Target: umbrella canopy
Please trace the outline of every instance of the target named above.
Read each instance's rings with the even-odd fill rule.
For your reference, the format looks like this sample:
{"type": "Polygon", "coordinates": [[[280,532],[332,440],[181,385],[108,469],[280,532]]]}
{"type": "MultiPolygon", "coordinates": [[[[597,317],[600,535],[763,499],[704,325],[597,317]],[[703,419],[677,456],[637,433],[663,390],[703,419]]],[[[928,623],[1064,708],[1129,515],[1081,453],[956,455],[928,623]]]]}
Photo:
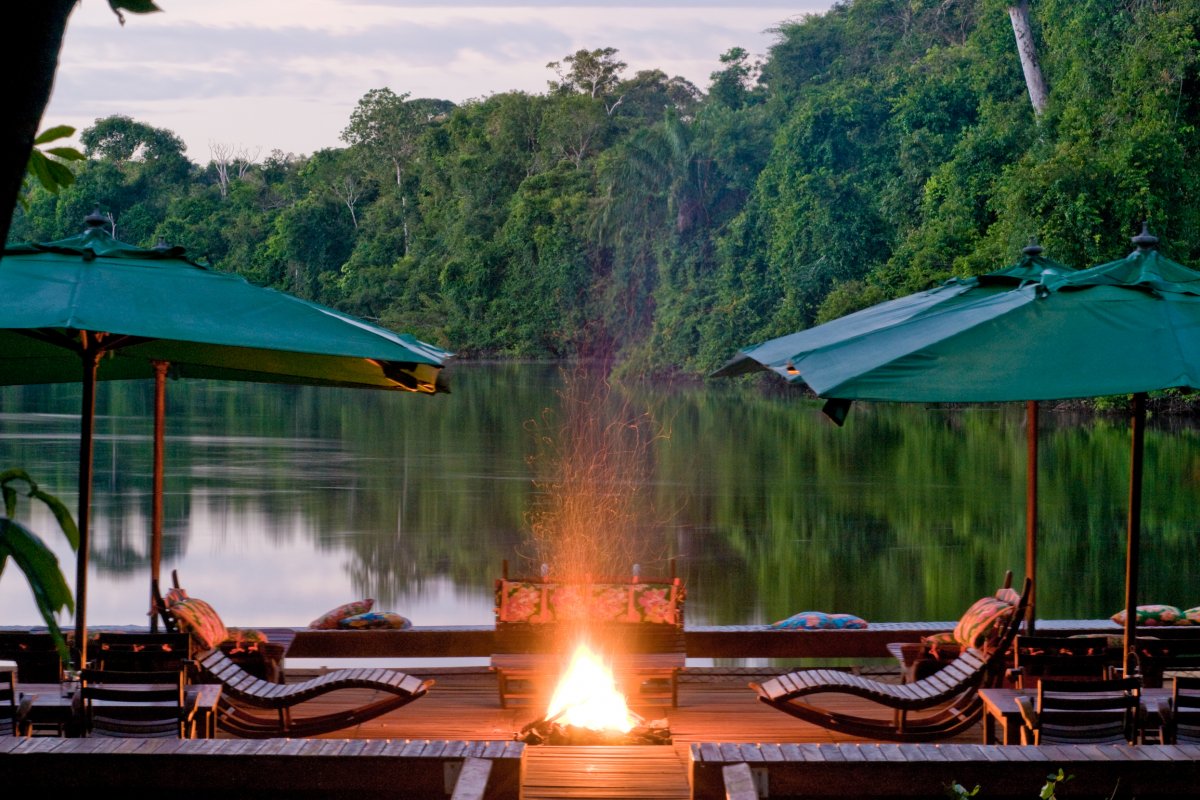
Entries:
{"type": "Polygon", "coordinates": [[[96,213],[88,217],[89,229],[79,236],[44,244],[27,244],[6,248],[0,263],[0,385],[83,381],[79,487],[79,546],[76,587],[76,648],[81,666],[86,659],[86,579],[88,556],[95,381],[155,377],[158,383],[155,469],[156,528],[161,519],[161,389],[167,370],[179,377],[386,389],[432,394],[446,390],[440,374],[450,352],[333,310],[274,290],[254,286],[238,276],[219,272],[184,258],[183,249],[161,246],[148,251],[118,242],[99,226],[106,221],[96,213]]]}
{"type": "Polygon", "coordinates": [[[955,292],[953,283],[892,304],[913,310],[873,326],[888,303],[806,331],[746,349],[715,374],[737,374],[749,360],[792,381],[806,383],[817,395],[841,401],[860,400],[915,402],[998,402],[1079,398],[1131,393],[1135,395],[1127,553],[1126,610],[1126,658],[1135,620],[1145,392],[1175,387],[1200,388],[1200,274],[1164,257],[1154,248],[1158,240],[1144,231],[1132,239],[1138,248],[1124,259],[1076,272],[1054,269],[998,291],[955,292]],[[831,327],[841,322],[842,336],[831,327]]]}
{"type": "MultiPolygon", "coordinates": [[[[918,351],[925,346],[961,335],[967,329],[1022,306],[1039,295],[1037,288],[1074,270],[1043,256],[1041,248],[1031,244],[1018,262],[1004,269],[976,277],[954,278],[935,288],[871,306],[832,321],[743,349],[712,375],[717,377],[736,375],[764,369],[774,371],[790,382],[803,382],[824,398],[917,401],[933,401],[948,393],[954,395],[954,402],[964,402],[963,375],[956,375],[947,370],[929,370],[942,385],[929,388],[917,371],[933,363],[932,357],[918,351]],[[889,371],[878,378],[881,396],[869,397],[862,384],[845,385],[850,378],[860,381],[875,368],[889,371]],[[898,377],[910,378],[900,388],[895,384],[898,377]],[[917,396],[930,391],[930,398],[917,396]]],[[[1008,399],[1036,399],[1001,381],[1004,391],[1017,393],[1008,399]]]]}

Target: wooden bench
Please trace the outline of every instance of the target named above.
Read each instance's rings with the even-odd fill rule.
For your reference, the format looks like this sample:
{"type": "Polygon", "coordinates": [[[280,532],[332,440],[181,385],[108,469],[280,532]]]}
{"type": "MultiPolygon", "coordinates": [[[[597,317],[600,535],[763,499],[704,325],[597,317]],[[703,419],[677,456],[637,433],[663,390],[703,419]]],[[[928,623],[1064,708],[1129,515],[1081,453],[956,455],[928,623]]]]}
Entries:
{"type": "Polygon", "coordinates": [[[495,632],[490,667],[497,677],[501,708],[548,699],[547,682],[557,677],[566,665],[579,638],[584,635],[592,648],[609,659],[615,679],[631,706],[640,703],[669,703],[673,708],[678,702],[678,675],[686,662],[683,611],[685,590],[677,577],[556,583],[541,579],[509,579],[505,562],[504,576],[496,581],[495,632]]]}
{"type": "Polygon", "coordinates": [[[1059,769],[1072,778],[1063,791],[1073,797],[1111,798],[1118,786],[1122,797],[1153,798],[1192,796],[1200,776],[1200,745],[1015,746],[954,744],[784,744],[694,743],[690,746],[690,781],[694,800],[761,797],[843,798],[848,795],[872,798],[939,797],[951,783],[959,783],[969,791],[979,785],[980,796],[999,799],[1036,797],[1047,777],[1059,769]]]}
{"type": "Polygon", "coordinates": [[[0,771],[6,787],[25,787],[47,796],[70,791],[95,795],[154,792],[173,798],[208,798],[228,794],[232,786],[238,795],[260,798],[320,798],[364,800],[402,797],[417,800],[516,800],[520,797],[525,744],[513,741],[291,739],[135,740],[0,737],[0,771]]]}

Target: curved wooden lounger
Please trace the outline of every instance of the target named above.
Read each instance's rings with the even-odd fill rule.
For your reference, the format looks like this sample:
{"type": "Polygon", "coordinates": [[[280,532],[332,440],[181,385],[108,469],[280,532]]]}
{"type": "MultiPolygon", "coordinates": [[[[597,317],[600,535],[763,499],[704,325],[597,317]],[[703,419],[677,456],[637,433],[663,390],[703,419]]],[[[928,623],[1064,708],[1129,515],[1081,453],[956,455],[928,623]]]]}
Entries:
{"type": "Polygon", "coordinates": [[[338,669],[299,683],[283,684],[269,682],[249,674],[217,648],[198,657],[197,664],[203,675],[222,684],[222,692],[217,715],[217,724],[222,730],[244,738],[306,737],[331,732],[362,723],[403,706],[425,695],[435,681],[422,680],[395,670],[363,668],[338,669]],[[356,688],[371,689],[383,694],[381,698],[346,710],[306,716],[293,716],[292,711],[305,702],[334,691],[356,688]],[[254,709],[276,712],[262,714],[254,709]]]}
{"type": "Polygon", "coordinates": [[[821,669],[801,669],[750,685],[761,701],[795,717],[828,729],[874,740],[909,742],[933,741],[955,736],[980,721],[983,709],[979,688],[998,685],[1003,678],[1007,653],[1023,619],[1032,584],[1027,577],[1019,602],[993,647],[986,652],[969,648],[943,669],[919,681],[904,684],[881,682],[837,670],[821,669]],[[826,694],[855,696],[875,702],[891,715],[870,717],[852,714],[823,705],[810,698],[826,694]]]}

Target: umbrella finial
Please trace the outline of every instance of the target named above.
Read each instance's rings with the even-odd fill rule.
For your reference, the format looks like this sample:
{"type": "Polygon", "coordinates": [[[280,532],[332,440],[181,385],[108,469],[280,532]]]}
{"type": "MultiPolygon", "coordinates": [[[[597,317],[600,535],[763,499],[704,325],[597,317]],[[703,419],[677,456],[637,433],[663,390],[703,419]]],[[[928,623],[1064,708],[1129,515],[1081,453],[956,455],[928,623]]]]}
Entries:
{"type": "Polygon", "coordinates": [[[1037,244],[1037,240],[1036,236],[1031,236],[1029,240],[1029,244],[1023,248],[1022,253],[1027,256],[1031,257],[1035,257],[1039,255],[1043,252],[1043,248],[1037,244]]]}
{"type": "Polygon", "coordinates": [[[108,218],[100,212],[99,208],[95,207],[93,211],[84,218],[84,222],[86,226],[86,230],[91,230],[98,229],[108,223],[108,218]]]}
{"type": "Polygon", "coordinates": [[[1144,251],[1154,249],[1160,239],[1149,233],[1148,226],[1148,220],[1144,220],[1142,224],[1142,229],[1139,234],[1131,238],[1132,243],[1136,245],[1139,251],[1144,251]]]}

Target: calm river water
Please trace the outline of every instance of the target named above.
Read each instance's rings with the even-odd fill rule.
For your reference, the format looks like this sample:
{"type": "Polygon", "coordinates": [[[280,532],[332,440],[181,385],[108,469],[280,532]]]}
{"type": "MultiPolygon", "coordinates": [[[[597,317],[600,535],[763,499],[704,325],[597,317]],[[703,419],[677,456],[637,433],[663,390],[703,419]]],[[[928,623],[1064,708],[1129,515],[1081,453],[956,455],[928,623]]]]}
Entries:
{"type": "MultiPolygon", "coordinates": [[[[569,373],[549,364],[458,364],[448,368],[452,394],[432,397],[364,391],[185,381],[168,384],[164,575],[176,567],[190,594],[210,601],[229,625],[303,625],[334,605],[363,596],[422,625],[489,624],[493,613],[492,585],[507,558],[514,572],[535,572],[539,552],[531,533],[545,508],[555,464],[584,440],[562,445],[573,420],[652,419],[651,434],[583,471],[613,471],[591,524],[610,530],[647,574],[662,572],[673,556],[688,589],[688,624],[767,623],[802,610],[850,612],[871,620],[955,619],[974,598],[993,590],[1007,568],[1023,576],[1025,453],[1023,406],[955,408],[857,404],[843,429],[828,423],[816,403],[789,391],[765,392],[727,380],[686,387],[614,389],[579,411],[563,401],[581,394],[569,373]]],[[[1124,418],[1077,419],[1043,414],[1039,617],[1105,617],[1122,606],[1129,435],[1124,418]]],[[[115,383],[100,386],[89,623],[140,624],[146,620],[152,414],[150,383],[115,383]]],[[[1200,448],[1195,427],[1157,419],[1147,435],[1141,601],[1200,606],[1200,583],[1194,577],[1200,533],[1200,448]]],[[[78,386],[0,388],[0,467],[23,466],[48,490],[75,505],[79,390],[78,386]]],[[[0,625],[40,623],[21,575],[11,568],[0,577],[0,625]]],[[[53,543],[73,583],[74,564],[50,518],[25,506],[21,514],[53,543]]]]}

